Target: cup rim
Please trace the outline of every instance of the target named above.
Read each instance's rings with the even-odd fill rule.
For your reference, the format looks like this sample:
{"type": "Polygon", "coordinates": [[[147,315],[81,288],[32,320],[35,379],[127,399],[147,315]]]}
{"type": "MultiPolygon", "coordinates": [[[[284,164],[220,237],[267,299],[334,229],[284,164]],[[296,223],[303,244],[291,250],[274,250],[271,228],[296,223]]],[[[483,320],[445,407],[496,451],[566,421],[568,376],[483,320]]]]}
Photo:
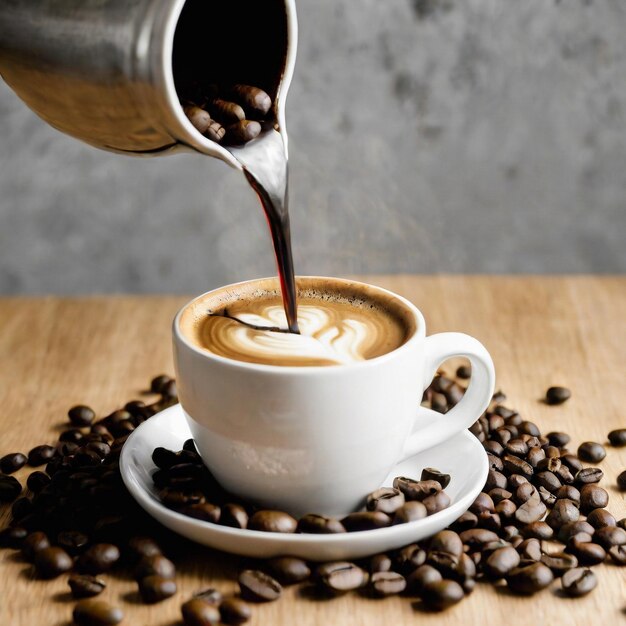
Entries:
{"type": "Polygon", "coordinates": [[[241,361],[221,356],[199,347],[190,341],[181,331],[179,322],[184,311],[193,303],[221,290],[239,287],[268,280],[276,280],[274,276],[246,280],[216,288],[199,295],[184,304],[175,315],[173,322],[173,334],[174,340],[193,352],[209,360],[237,369],[252,371],[280,373],[295,375],[319,374],[323,372],[336,374],[340,372],[345,372],[374,367],[393,359],[424,339],[426,326],[424,317],[420,310],[409,300],[385,288],[360,281],[343,278],[318,276],[296,276],[296,279],[319,280],[329,280],[338,281],[347,285],[352,285],[368,287],[393,298],[408,310],[414,318],[415,328],[412,334],[403,344],[391,351],[371,359],[346,364],[330,365],[294,366],[274,365],[241,361]]]}

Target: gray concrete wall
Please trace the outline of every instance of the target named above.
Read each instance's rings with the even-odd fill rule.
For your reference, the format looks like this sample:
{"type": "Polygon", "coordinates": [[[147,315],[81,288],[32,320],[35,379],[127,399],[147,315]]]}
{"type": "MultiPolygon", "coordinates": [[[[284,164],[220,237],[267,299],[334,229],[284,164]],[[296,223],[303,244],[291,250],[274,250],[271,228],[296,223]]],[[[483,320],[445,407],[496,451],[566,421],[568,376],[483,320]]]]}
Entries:
{"type": "MultiPolygon", "coordinates": [[[[359,272],[625,272],[626,264],[626,1],[612,0],[300,0],[301,37],[299,59],[288,108],[292,169],[292,216],[297,270],[301,273],[345,274],[359,272]]],[[[217,161],[191,156],[141,160],[101,153],[54,131],[33,115],[4,84],[0,84],[0,293],[60,292],[198,292],[232,281],[274,273],[273,257],[262,214],[243,178],[217,161]]]]}

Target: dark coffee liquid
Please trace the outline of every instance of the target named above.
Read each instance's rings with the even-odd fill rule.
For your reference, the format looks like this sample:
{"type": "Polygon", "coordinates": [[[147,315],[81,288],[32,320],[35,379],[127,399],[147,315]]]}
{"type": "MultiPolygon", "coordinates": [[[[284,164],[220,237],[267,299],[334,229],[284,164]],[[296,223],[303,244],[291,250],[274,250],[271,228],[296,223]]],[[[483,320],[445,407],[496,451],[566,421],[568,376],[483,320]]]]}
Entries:
{"type": "Polygon", "coordinates": [[[249,183],[259,197],[265,213],[271,233],[281,287],[282,298],[289,329],[291,333],[299,333],[297,317],[297,299],[291,243],[290,222],[288,207],[288,183],[285,184],[285,192],[283,198],[273,197],[248,170],[244,168],[244,173],[249,183]]]}

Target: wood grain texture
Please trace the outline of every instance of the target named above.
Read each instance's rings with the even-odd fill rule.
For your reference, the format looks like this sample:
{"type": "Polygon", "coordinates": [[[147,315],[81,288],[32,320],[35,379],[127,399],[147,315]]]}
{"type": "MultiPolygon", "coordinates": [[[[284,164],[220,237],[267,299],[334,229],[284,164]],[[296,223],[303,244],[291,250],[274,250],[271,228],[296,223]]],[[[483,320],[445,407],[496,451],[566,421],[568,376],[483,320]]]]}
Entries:
{"type": "MultiPolygon", "coordinates": [[[[416,303],[425,314],[429,333],[455,329],[474,335],[484,343],[494,358],[499,385],[508,395],[507,405],[515,408],[545,431],[563,430],[572,434],[572,449],[585,440],[605,441],[609,430],[626,426],[626,277],[462,277],[367,276],[361,279],[392,289],[416,303]],[[553,408],[539,402],[547,386],[560,383],[573,389],[573,398],[563,406],[553,408]]],[[[72,299],[50,298],[0,298],[0,455],[56,439],[69,407],[83,401],[102,414],[139,395],[152,376],[162,372],[173,374],[169,324],[185,297],[103,297],[72,299]]],[[[555,586],[528,600],[480,583],[472,596],[448,612],[435,615],[416,610],[409,598],[370,600],[354,594],[324,602],[314,600],[291,588],[280,602],[254,608],[253,626],[263,624],[309,626],[324,624],[363,625],[432,623],[443,626],[480,626],[504,622],[509,626],[555,623],[584,626],[590,623],[618,624],[626,621],[626,570],[607,565],[595,569],[601,584],[590,596],[577,600],[559,598],[555,586]]],[[[179,595],[153,608],[137,604],[134,583],[126,577],[112,578],[104,596],[123,606],[128,626],[173,626],[180,623],[179,603],[194,591],[212,584],[225,591],[235,591],[234,573],[242,561],[229,555],[196,546],[181,555],[173,555],[179,564],[179,595]]],[[[65,576],[50,583],[33,580],[28,566],[13,551],[0,551],[0,626],[68,626],[73,604],[68,597],[65,576]]],[[[619,518],[626,516],[624,497],[614,486],[617,473],[626,468],[626,449],[609,448],[602,466],[611,500],[608,508],[619,518]]],[[[7,507],[1,508],[2,521],[8,517],[7,507]]]]}

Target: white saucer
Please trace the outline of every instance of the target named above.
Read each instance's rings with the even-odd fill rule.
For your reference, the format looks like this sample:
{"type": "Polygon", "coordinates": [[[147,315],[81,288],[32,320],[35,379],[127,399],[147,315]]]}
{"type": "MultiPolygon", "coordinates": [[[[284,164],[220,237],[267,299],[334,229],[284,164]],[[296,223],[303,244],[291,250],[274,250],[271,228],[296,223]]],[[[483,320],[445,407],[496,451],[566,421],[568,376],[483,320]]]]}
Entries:
{"type": "Polygon", "coordinates": [[[179,404],[161,412],[139,426],[126,441],[120,459],[120,471],[126,487],[141,506],[164,526],[192,540],[210,547],[240,555],[263,558],[285,555],[297,556],[308,560],[319,561],[359,558],[401,547],[428,537],[449,525],[468,509],[484,485],[488,471],[487,456],[480,442],[468,431],[462,432],[444,444],[423,452],[395,466],[384,484],[391,485],[394,477],[399,475],[419,478],[423,467],[434,467],[451,475],[451,481],[446,490],[452,501],[449,508],[418,521],[375,530],[327,535],[303,534],[284,534],[236,529],[194,519],[166,508],[158,500],[151,476],[156,467],[150,458],[155,447],[161,446],[175,450],[181,449],[183,444],[191,435],[179,404]]]}

